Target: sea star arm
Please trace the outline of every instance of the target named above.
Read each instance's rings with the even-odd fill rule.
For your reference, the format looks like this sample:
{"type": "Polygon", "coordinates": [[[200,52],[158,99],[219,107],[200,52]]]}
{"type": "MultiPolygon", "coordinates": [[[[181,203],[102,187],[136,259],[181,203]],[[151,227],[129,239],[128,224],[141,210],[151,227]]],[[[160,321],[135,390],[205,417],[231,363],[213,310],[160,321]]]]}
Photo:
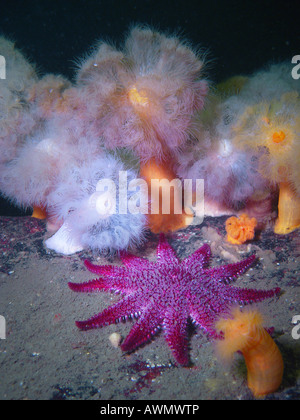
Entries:
{"type": "Polygon", "coordinates": [[[277,287],[277,288],[266,290],[251,289],[241,288],[230,286],[225,289],[223,294],[225,298],[232,302],[237,302],[241,304],[248,304],[254,302],[258,302],[275,296],[280,294],[281,289],[277,287]]]}
{"type": "Polygon", "coordinates": [[[182,264],[184,264],[191,273],[195,268],[196,270],[203,269],[208,263],[211,255],[211,251],[209,246],[208,244],[204,244],[204,245],[187,258],[183,260],[182,264]]]}
{"type": "Polygon", "coordinates": [[[143,258],[137,257],[131,254],[124,251],[120,251],[120,257],[124,265],[129,269],[136,269],[140,270],[142,268],[148,268],[151,266],[151,262],[148,260],[143,258]]]}
{"type": "Polygon", "coordinates": [[[101,291],[101,290],[106,291],[110,291],[118,293],[123,293],[128,295],[133,293],[137,288],[132,282],[130,277],[128,275],[127,277],[111,278],[105,279],[101,278],[92,280],[87,282],[79,283],[75,283],[69,282],[68,285],[70,289],[76,292],[87,292],[89,293],[101,291]]]}
{"type": "Polygon", "coordinates": [[[227,283],[244,273],[253,263],[257,256],[253,255],[237,263],[235,263],[212,268],[205,271],[205,277],[208,277],[217,281],[224,281],[227,283]]]}
{"type": "Polygon", "coordinates": [[[87,330],[97,328],[119,322],[121,320],[125,319],[129,317],[135,317],[139,316],[140,312],[140,301],[138,301],[134,295],[126,297],[114,305],[105,309],[100,313],[94,316],[87,320],[83,321],[76,321],[76,326],[82,330],[87,330]]]}
{"type": "Polygon", "coordinates": [[[132,328],[129,334],[121,345],[121,349],[128,352],[132,351],[143,344],[150,340],[160,329],[161,324],[164,318],[160,315],[156,304],[152,303],[153,304],[148,304],[148,308],[144,311],[139,319],[132,328]]]}
{"type": "Polygon", "coordinates": [[[98,265],[92,264],[89,260],[85,260],[84,263],[87,269],[91,272],[101,276],[102,277],[122,276],[127,273],[125,272],[127,271],[125,267],[121,267],[112,265],[98,265]]]}
{"type": "Polygon", "coordinates": [[[165,330],[165,338],[175,358],[178,363],[184,366],[188,366],[189,364],[188,348],[187,331],[188,314],[186,310],[178,311],[172,308],[168,308],[166,312],[163,325],[165,330]]]}
{"type": "Polygon", "coordinates": [[[215,329],[215,322],[218,316],[227,312],[228,307],[228,303],[220,295],[209,290],[202,290],[201,296],[197,295],[191,295],[189,300],[189,304],[190,316],[193,322],[197,325],[207,334],[212,337],[216,338],[217,336],[215,329]]]}
{"type": "Polygon", "coordinates": [[[174,250],[169,244],[166,239],[164,234],[160,234],[159,243],[158,242],[157,253],[157,261],[158,263],[169,264],[177,264],[180,262],[179,261],[174,250]]]}

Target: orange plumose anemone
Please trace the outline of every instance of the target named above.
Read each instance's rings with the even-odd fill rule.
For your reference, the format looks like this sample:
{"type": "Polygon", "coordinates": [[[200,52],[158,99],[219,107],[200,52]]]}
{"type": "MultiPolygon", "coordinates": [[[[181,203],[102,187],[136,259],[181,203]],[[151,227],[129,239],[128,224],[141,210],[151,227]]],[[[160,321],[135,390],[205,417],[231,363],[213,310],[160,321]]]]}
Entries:
{"type": "Polygon", "coordinates": [[[233,216],[227,219],[226,222],[227,241],[233,244],[239,245],[244,243],[249,240],[253,239],[255,235],[255,229],[257,225],[257,220],[254,218],[248,218],[247,214],[243,214],[239,217],[233,216]]]}

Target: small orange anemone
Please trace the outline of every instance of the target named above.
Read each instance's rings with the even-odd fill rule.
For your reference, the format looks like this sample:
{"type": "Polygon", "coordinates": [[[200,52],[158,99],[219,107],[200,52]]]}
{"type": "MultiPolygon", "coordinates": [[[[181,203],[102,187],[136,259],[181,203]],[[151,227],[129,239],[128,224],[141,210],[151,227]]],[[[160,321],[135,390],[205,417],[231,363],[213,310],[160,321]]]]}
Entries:
{"type": "Polygon", "coordinates": [[[256,397],[262,397],[277,390],[281,384],[282,380],[284,366],[282,357],[277,345],[263,326],[262,316],[258,311],[254,309],[241,312],[239,308],[235,308],[232,312],[232,318],[228,319],[222,318],[217,322],[216,327],[217,331],[224,333],[224,340],[221,340],[216,343],[218,354],[225,359],[231,358],[235,352],[241,351],[245,359],[247,371],[248,386],[256,397]]]}
{"type": "Polygon", "coordinates": [[[227,241],[233,244],[242,244],[247,241],[253,239],[255,234],[255,228],[257,225],[257,220],[254,218],[250,218],[245,214],[243,214],[239,217],[233,216],[227,219],[226,222],[227,241]]]}

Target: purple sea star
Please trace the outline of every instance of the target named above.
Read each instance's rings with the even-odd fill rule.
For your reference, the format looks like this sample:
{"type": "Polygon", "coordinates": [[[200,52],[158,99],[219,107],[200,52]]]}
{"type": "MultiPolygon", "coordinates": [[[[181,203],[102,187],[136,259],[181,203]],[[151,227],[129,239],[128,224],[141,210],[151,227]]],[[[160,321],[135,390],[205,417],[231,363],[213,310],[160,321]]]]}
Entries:
{"type": "Polygon", "coordinates": [[[151,262],[145,259],[123,252],[121,258],[125,267],[109,266],[97,266],[85,261],[88,270],[102,277],[82,284],[68,283],[71,289],[78,292],[92,292],[102,290],[124,293],[125,297],[113,306],[107,308],[99,314],[85,321],[77,321],[76,325],[82,330],[97,328],[130,318],[139,318],[121,345],[122,350],[128,352],[132,351],[153,337],[156,332],[162,327],[165,332],[165,338],[177,362],[185,366],[189,365],[187,327],[189,319],[203,329],[210,336],[217,337],[214,325],[217,318],[228,311],[231,305],[235,303],[244,304],[260,301],[275,296],[280,292],[280,287],[269,290],[258,290],[233,287],[228,284],[233,278],[237,277],[246,271],[255,259],[254,254],[241,262],[213,268],[207,268],[208,263],[211,253],[209,245],[205,244],[185,260],[179,261],[173,249],[161,234],[157,250],[157,262],[151,262]]]}

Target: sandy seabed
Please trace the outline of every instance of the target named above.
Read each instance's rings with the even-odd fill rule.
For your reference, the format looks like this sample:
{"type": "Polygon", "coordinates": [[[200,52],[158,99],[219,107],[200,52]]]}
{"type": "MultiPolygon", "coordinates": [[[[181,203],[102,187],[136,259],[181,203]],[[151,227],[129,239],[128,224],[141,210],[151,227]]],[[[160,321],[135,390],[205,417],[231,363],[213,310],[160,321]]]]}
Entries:
{"type": "MultiPolygon", "coordinates": [[[[87,332],[80,332],[75,325],[75,320],[85,320],[121,298],[108,293],[86,294],[77,294],[68,289],[68,281],[80,282],[92,279],[92,274],[85,269],[83,262],[87,257],[97,264],[121,264],[118,256],[96,256],[87,251],[66,257],[46,249],[43,242],[48,236],[45,222],[27,217],[12,218],[0,217],[0,314],[6,319],[6,340],[0,340],[0,400],[26,399],[43,400],[71,399],[96,400],[196,400],[253,399],[252,395],[247,386],[245,365],[241,356],[237,355],[233,364],[229,366],[223,366],[216,357],[213,342],[196,329],[190,331],[190,356],[194,366],[185,369],[176,365],[162,334],[146,345],[129,355],[123,354],[121,350],[112,346],[108,336],[117,331],[124,339],[133,325],[130,321],[87,332]]],[[[236,286],[252,288],[282,288],[283,292],[278,298],[269,299],[256,305],[264,315],[267,327],[274,327],[274,338],[283,355],[285,370],[282,385],[278,391],[266,398],[282,400],[300,399],[300,340],[292,339],[292,318],[300,313],[299,271],[300,267],[300,230],[285,236],[275,235],[271,229],[261,232],[252,243],[239,246],[230,245],[225,240],[225,218],[205,218],[204,223],[170,235],[168,239],[180,258],[188,256],[205,242],[209,243],[212,249],[211,266],[238,261],[255,252],[259,258],[256,264],[235,282],[236,286]]],[[[144,246],[134,252],[138,255],[154,260],[159,236],[149,234],[144,246]]]]}

